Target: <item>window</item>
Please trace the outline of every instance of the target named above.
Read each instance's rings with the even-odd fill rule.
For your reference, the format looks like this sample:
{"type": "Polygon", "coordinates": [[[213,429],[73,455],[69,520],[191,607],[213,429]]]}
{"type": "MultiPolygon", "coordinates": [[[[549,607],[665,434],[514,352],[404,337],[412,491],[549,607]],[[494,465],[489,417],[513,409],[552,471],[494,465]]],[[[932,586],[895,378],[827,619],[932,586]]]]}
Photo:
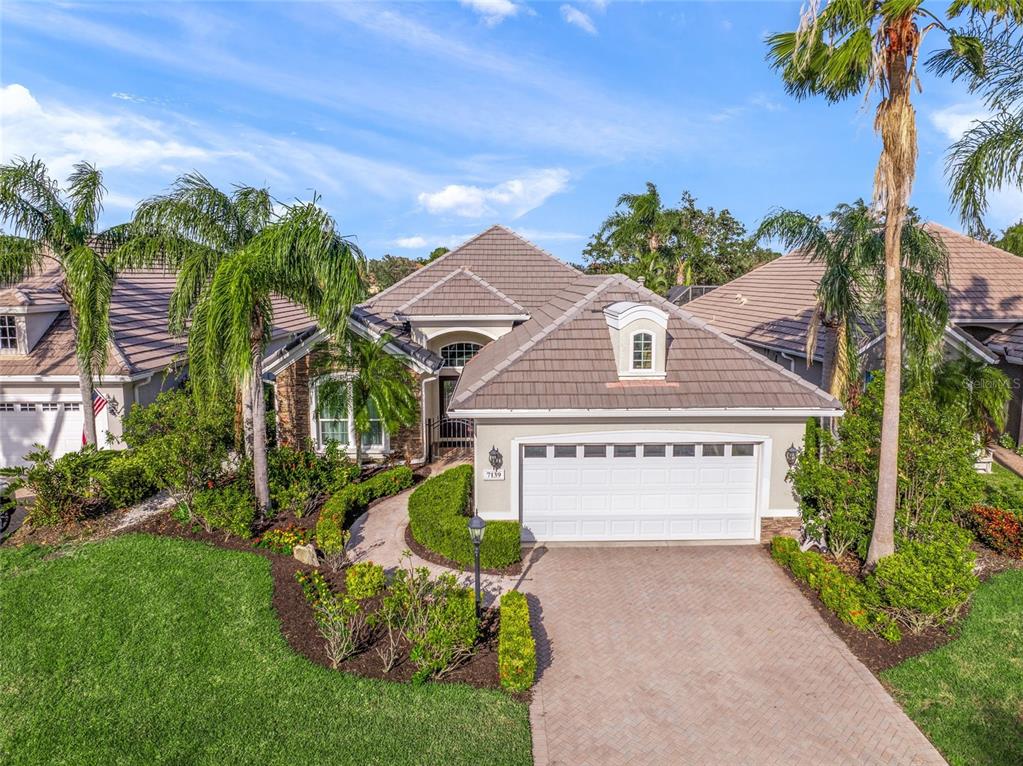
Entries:
{"type": "Polygon", "coordinates": [[[10,315],[0,315],[0,352],[14,352],[18,350],[16,321],[14,316],[10,315]]]}
{"type": "Polygon", "coordinates": [[[662,445],[644,445],[643,452],[643,457],[665,457],[666,453],[666,445],[660,444],[662,445]]]}
{"type": "Polygon", "coordinates": [[[63,406],[64,411],[79,411],[81,406],[80,403],[75,402],[73,403],[64,403],[63,406]]]}
{"type": "Polygon", "coordinates": [[[632,336],[632,370],[653,370],[653,338],[652,334],[645,332],[638,332],[632,336]]]}
{"type": "Polygon", "coordinates": [[[733,444],[731,448],[731,455],[734,457],[752,457],[754,453],[754,444],[733,444]]]}
{"type": "Polygon", "coordinates": [[[695,457],[695,444],[676,444],[672,446],[672,453],[673,457],[695,457]]]}
{"type": "Polygon", "coordinates": [[[613,451],[614,457],[636,457],[637,451],[637,445],[614,445],[613,451]]]}
{"type": "Polygon", "coordinates": [[[15,407],[14,403],[6,402],[0,402],[0,412],[15,412],[15,407]]]}
{"type": "Polygon", "coordinates": [[[607,455],[607,449],[606,445],[584,445],[584,458],[596,458],[594,457],[605,458],[607,455]]]}
{"type": "Polygon", "coordinates": [[[48,412],[57,411],[61,409],[60,404],[55,402],[48,402],[46,403],[42,403],[41,407],[44,412],[48,412]]]}
{"type": "Polygon", "coordinates": [[[547,454],[547,446],[526,446],[524,449],[524,458],[546,458],[547,454]]]}
{"type": "Polygon", "coordinates": [[[35,412],[37,409],[37,405],[34,403],[21,403],[19,406],[19,410],[23,412],[35,412]]]}
{"type": "Polygon", "coordinates": [[[441,356],[443,360],[443,367],[455,368],[459,368],[463,366],[474,356],[478,353],[481,348],[480,344],[469,342],[457,342],[445,346],[441,348],[441,356]]]}
{"type": "Polygon", "coordinates": [[[705,457],[720,457],[725,455],[725,444],[704,444],[702,447],[702,455],[705,457]]]}
{"type": "Polygon", "coordinates": [[[554,450],[554,458],[573,458],[577,457],[577,447],[574,445],[555,445],[554,450]]]}
{"type": "MultiPolygon", "coordinates": [[[[317,396],[315,419],[317,442],[321,448],[333,441],[343,447],[348,447],[354,443],[355,435],[355,425],[350,406],[347,412],[336,411],[317,396]]],[[[370,418],[368,431],[362,435],[361,444],[363,450],[372,451],[380,451],[386,449],[386,434],[382,421],[379,417],[375,406],[371,400],[368,405],[370,418]]]]}

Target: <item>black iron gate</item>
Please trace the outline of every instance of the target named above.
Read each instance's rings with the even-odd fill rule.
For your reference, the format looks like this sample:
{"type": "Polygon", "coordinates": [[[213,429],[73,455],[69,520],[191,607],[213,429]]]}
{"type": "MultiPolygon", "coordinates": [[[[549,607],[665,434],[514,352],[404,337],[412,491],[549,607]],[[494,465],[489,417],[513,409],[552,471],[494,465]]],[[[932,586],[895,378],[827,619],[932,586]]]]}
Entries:
{"type": "Polygon", "coordinates": [[[430,461],[448,452],[466,450],[471,451],[474,444],[474,421],[470,419],[443,417],[437,420],[427,419],[427,454],[430,461]]]}

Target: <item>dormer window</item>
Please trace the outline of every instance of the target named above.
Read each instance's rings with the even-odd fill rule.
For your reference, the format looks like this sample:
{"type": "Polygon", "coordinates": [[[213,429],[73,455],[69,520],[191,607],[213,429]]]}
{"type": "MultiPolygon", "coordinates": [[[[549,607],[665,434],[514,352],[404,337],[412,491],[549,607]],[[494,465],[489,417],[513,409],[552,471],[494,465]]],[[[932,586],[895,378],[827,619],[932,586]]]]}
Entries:
{"type": "Polygon", "coordinates": [[[632,370],[637,371],[649,371],[653,369],[653,334],[646,332],[637,332],[632,335],[632,370]]]}
{"type": "Polygon", "coordinates": [[[16,353],[18,350],[18,337],[16,321],[14,315],[0,315],[0,353],[16,353]]]}

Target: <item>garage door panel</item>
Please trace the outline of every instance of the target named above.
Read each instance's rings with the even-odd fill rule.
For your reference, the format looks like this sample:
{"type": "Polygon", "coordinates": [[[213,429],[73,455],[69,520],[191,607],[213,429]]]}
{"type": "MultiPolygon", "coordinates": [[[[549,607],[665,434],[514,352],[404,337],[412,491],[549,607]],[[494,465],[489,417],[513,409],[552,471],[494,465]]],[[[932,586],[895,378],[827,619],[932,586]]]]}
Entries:
{"type": "MultiPolygon", "coordinates": [[[[25,455],[33,450],[36,444],[43,444],[55,458],[81,448],[84,420],[80,402],[57,403],[38,401],[27,401],[5,405],[14,407],[13,411],[5,409],[0,412],[0,466],[25,465],[25,455]]],[[[97,431],[102,434],[106,429],[105,412],[97,420],[97,431]]]]}
{"type": "Polygon", "coordinates": [[[556,452],[576,457],[554,457],[555,449],[530,451],[547,457],[522,457],[522,515],[526,539],[562,540],[754,539],[758,468],[755,456],[731,456],[731,446],[719,444],[704,457],[699,447],[623,445],[609,434],[606,443],[619,445],[618,449],[608,448],[602,456],[591,447],[588,458],[582,445],[562,447],[556,452]]]}

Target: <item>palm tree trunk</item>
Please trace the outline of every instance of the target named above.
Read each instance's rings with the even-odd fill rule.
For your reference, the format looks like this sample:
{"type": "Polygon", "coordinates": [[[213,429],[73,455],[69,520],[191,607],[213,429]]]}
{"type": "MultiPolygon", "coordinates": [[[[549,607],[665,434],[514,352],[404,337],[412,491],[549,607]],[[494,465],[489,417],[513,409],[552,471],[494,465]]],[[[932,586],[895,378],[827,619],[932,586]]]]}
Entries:
{"type": "Polygon", "coordinates": [[[828,390],[836,399],[844,400],[849,383],[849,374],[850,368],[848,328],[845,322],[839,322],[835,329],[835,359],[831,382],[828,390]]]}
{"type": "Polygon", "coordinates": [[[94,446],[98,445],[95,412],[93,408],[94,384],[91,370],[87,364],[83,364],[82,360],[78,360],[79,384],[82,401],[82,406],[85,444],[94,446]]]}
{"type": "MultiPolygon", "coordinates": [[[[901,291],[901,238],[916,161],[915,115],[910,100],[911,79],[905,64],[905,54],[896,48],[888,56],[889,97],[879,107],[877,122],[883,146],[878,168],[877,186],[885,201],[885,352],[884,363],[885,375],[877,493],[874,525],[866,563],[867,569],[872,569],[880,559],[895,552],[894,535],[897,495],[902,354],[901,291]]],[[[893,22],[894,34],[911,34],[912,18],[905,22],[893,22]]]]}
{"type": "Polygon", "coordinates": [[[832,388],[835,373],[837,345],[836,326],[833,322],[826,321],[822,323],[825,343],[824,343],[821,378],[821,388],[830,392],[832,388]]]}
{"type": "Polygon", "coordinates": [[[253,457],[253,386],[244,383],[240,388],[240,422],[241,450],[244,456],[249,458],[253,457]]]}
{"type": "Polygon", "coordinates": [[[252,451],[254,486],[258,513],[261,518],[265,516],[270,506],[268,479],[267,448],[265,413],[265,402],[262,389],[263,358],[261,344],[254,344],[252,356],[252,371],[251,380],[247,386],[251,402],[252,424],[252,451]]]}

